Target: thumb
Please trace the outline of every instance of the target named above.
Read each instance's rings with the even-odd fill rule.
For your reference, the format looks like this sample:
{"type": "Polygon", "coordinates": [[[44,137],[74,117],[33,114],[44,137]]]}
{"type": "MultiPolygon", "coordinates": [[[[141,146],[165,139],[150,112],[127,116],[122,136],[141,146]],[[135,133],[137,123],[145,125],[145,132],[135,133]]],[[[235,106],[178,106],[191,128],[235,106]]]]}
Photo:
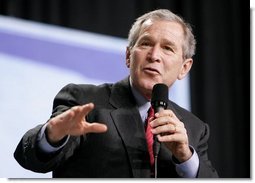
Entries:
{"type": "Polygon", "coordinates": [[[105,124],[95,123],[88,123],[85,128],[85,133],[102,133],[107,131],[107,126],[105,124]]]}

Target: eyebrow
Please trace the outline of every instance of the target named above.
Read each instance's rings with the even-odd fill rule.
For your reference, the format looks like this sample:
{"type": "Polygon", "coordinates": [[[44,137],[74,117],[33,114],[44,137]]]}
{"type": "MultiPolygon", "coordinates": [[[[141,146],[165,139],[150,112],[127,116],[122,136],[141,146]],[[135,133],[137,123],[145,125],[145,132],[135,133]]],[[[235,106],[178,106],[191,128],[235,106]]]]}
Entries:
{"type": "Polygon", "coordinates": [[[167,39],[163,39],[163,43],[171,46],[175,48],[176,50],[177,46],[176,43],[167,39]]]}
{"type": "Polygon", "coordinates": [[[148,35],[144,35],[138,38],[138,42],[141,40],[152,40],[154,39],[150,36],[148,35]]]}
{"type": "MultiPolygon", "coordinates": [[[[138,39],[138,43],[140,40],[152,40],[153,42],[154,38],[152,36],[148,35],[145,35],[141,37],[138,39]]],[[[176,47],[177,47],[175,42],[171,41],[167,39],[163,39],[163,43],[176,47]]]]}

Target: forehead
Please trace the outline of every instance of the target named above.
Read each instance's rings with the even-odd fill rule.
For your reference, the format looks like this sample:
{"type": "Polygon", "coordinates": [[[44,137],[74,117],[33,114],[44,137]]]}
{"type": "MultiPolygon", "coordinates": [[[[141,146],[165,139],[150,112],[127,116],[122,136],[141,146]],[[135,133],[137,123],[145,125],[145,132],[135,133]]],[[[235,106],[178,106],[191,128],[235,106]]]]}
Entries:
{"type": "Polygon", "coordinates": [[[163,20],[157,21],[153,21],[149,19],[144,22],[141,28],[141,30],[139,36],[140,38],[145,37],[150,37],[158,39],[163,39],[168,40],[172,42],[179,42],[181,43],[184,39],[184,34],[182,26],[178,23],[176,22],[163,20]]]}

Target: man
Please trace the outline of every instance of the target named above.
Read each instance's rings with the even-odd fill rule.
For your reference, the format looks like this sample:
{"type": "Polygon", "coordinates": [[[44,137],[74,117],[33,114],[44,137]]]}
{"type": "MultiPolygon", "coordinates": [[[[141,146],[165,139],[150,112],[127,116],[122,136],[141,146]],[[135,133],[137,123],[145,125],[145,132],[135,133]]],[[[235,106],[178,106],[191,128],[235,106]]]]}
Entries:
{"type": "MultiPolygon", "coordinates": [[[[21,140],[14,154],[17,161],[25,168],[37,172],[46,172],[53,171],[53,177],[151,177],[152,168],[145,135],[144,125],[147,112],[150,107],[150,102],[153,86],[158,83],[164,83],[170,88],[176,80],[184,78],[191,68],[193,62],[192,57],[195,51],[195,40],[189,25],[179,17],[167,10],[156,10],[139,17],[132,27],[129,34],[129,44],[126,51],[126,64],[130,71],[130,77],[114,84],[104,84],[99,86],[89,85],[68,85],[61,90],[54,99],[53,112],[51,117],[45,125],[40,125],[28,131],[21,140]]],[[[189,178],[202,177],[218,177],[217,173],[211,164],[207,156],[207,141],[209,137],[209,127],[192,114],[169,100],[168,108],[155,114],[153,119],[149,121],[151,131],[161,143],[157,165],[157,177],[185,177],[189,178]]]]}

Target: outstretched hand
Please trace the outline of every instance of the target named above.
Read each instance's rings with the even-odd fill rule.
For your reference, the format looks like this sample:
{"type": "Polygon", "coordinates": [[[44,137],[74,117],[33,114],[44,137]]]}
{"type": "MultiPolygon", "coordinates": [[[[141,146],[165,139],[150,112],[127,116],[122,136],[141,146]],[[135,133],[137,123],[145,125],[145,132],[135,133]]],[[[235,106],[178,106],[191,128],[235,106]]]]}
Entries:
{"type": "Polygon", "coordinates": [[[49,140],[51,143],[55,143],[59,141],[67,135],[77,136],[82,135],[88,133],[99,133],[106,132],[107,130],[107,126],[96,122],[92,123],[87,122],[85,117],[87,116],[89,112],[93,110],[94,106],[94,104],[93,103],[89,103],[81,106],[75,106],[59,115],[53,118],[52,118],[48,121],[47,130],[49,140]]]}

